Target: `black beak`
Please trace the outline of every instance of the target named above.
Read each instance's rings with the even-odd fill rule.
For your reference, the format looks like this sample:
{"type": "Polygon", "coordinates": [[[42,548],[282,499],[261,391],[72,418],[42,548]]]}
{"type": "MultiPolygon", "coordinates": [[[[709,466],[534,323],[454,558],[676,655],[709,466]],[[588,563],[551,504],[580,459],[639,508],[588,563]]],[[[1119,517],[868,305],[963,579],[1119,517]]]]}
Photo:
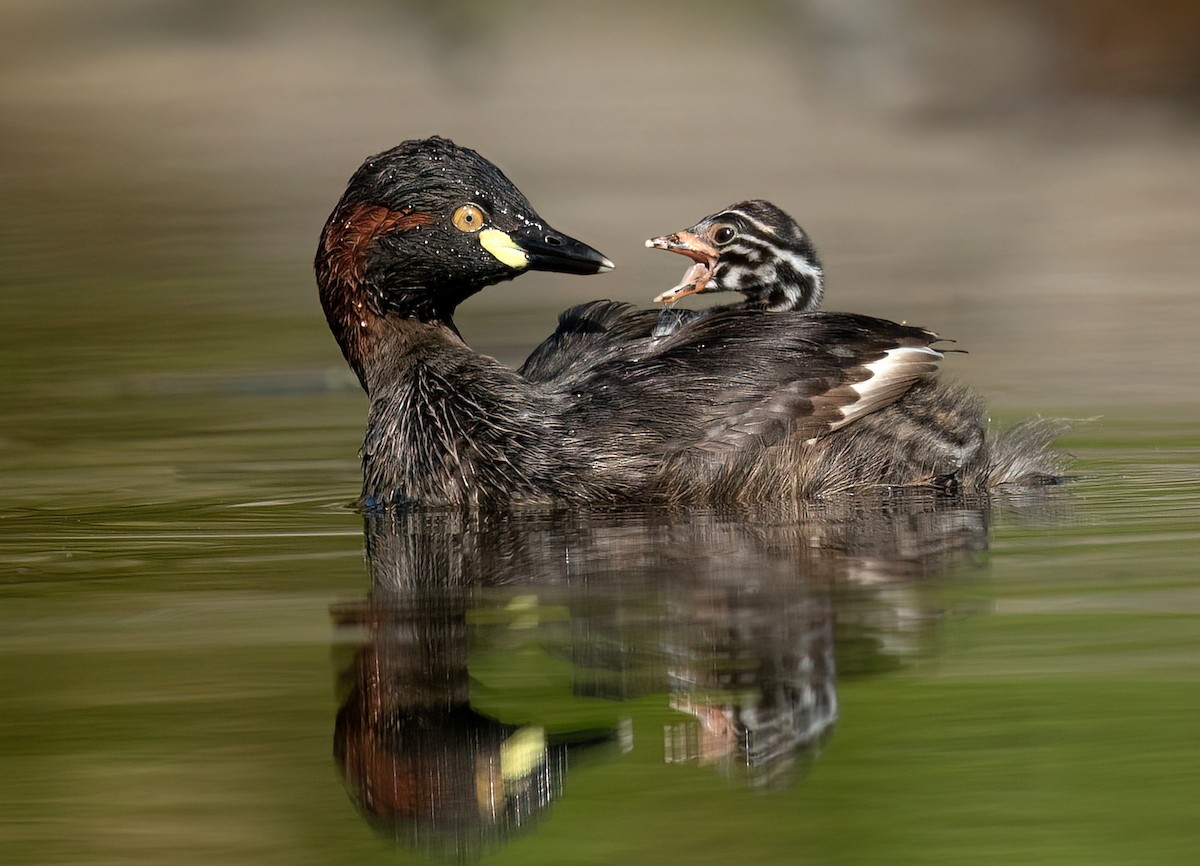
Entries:
{"type": "Polygon", "coordinates": [[[612,261],[595,249],[551,228],[530,223],[511,235],[513,242],[525,252],[528,260],[527,267],[531,270],[539,270],[582,275],[589,275],[609,271],[615,267],[612,261]]]}

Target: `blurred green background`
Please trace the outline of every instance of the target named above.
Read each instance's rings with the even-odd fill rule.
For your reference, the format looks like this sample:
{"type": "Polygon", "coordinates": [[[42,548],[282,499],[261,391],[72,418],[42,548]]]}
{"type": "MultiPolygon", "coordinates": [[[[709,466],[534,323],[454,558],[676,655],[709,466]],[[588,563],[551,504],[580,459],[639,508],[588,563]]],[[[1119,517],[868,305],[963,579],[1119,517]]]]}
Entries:
{"type": "Polygon", "coordinates": [[[620,267],[611,275],[586,281],[536,274],[481,294],[462,308],[461,322],[472,344],[507,361],[519,361],[565,306],[601,295],[645,302],[679,277],[680,261],[642,248],[642,242],[747,196],[769,197],[794,214],[814,237],[829,269],[828,305],[923,324],[958,340],[974,354],[950,365],[1002,405],[1099,408],[1194,401],[1200,356],[1189,347],[1198,325],[1193,280],[1200,267],[1200,14],[1190,2],[871,2],[753,0],[743,3],[382,2],[11,1],[3,9],[0,241],[3,245],[6,397],[48,375],[64,352],[92,375],[237,366],[342,370],[315,301],[310,265],[317,233],[350,173],[364,157],[404,139],[438,133],[482,151],[505,170],[552,223],[604,250],[620,267]]]}

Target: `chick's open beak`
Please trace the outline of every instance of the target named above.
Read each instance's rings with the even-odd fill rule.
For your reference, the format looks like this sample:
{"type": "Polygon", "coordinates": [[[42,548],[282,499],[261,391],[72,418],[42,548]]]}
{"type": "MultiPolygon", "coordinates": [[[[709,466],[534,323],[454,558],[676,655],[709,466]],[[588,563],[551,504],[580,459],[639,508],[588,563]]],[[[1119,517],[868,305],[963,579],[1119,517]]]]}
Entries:
{"type": "Polygon", "coordinates": [[[694,264],[687,270],[680,284],[654,298],[655,302],[669,303],[689,295],[704,292],[711,278],[718,259],[718,251],[710,242],[691,230],[683,231],[647,240],[645,245],[649,248],[662,249],[683,255],[693,260],[694,264]]]}

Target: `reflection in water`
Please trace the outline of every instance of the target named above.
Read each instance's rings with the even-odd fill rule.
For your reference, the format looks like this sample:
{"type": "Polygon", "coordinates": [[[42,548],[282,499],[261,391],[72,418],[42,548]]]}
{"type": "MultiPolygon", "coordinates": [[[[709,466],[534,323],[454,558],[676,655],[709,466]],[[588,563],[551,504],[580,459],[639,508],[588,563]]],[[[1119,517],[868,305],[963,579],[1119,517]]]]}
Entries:
{"type": "Polygon", "coordinates": [[[533,820],[559,793],[565,768],[565,749],[560,745],[550,746],[542,728],[502,724],[473,710],[469,703],[467,594],[457,589],[416,594],[378,593],[362,605],[348,605],[334,613],[339,625],[361,627],[369,637],[345,674],[346,696],[335,726],[335,755],[364,815],[398,840],[437,854],[480,850],[490,837],[501,838],[533,820]]]}
{"type": "Polygon", "coordinates": [[[826,586],[799,580],[745,592],[727,587],[707,587],[678,600],[668,617],[668,672],[672,707],[693,716],[696,721],[670,726],[665,733],[666,761],[690,760],[718,764],[726,774],[741,776],[751,785],[781,784],[788,779],[796,759],[807,759],[837,718],[832,607],[826,586]]]}
{"type": "Polygon", "coordinates": [[[632,735],[620,702],[659,693],[678,715],[662,729],[662,760],[712,765],[742,784],[776,789],[799,778],[838,719],[837,678],[888,670],[916,648],[936,618],[924,598],[930,576],[967,565],[987,545],[989,503],[921,494],[828,504],[791,512],[555,511],[472,513],[442,510],[411,510],[368,516],[365,545],[373,587],[365,600],[338,605],[333,614],[345,643],[358,648],[342,674],[344,699],[336,721],[335,754],[351,794],[370,822],[397,841],[441,857],[474,857],[532,826],[563,791],[567,768],[583,752],[620,754],[632,735]],[[557,669],[569,671],[562,694],[549,704],[557,669]]]}

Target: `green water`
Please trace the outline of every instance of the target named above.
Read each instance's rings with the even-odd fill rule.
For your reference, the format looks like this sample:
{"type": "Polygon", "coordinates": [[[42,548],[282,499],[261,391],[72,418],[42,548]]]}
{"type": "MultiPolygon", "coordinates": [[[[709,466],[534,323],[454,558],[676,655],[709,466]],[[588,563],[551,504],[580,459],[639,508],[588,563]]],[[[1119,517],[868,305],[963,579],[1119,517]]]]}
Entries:
{"type": "MultiPolygon", "coordinates": [[[[1,355],[4,426],[0,431],[0,863],[423,863],[460,857],[489,863],[1193,863],[1199,835],[1193,793],[1200,777],[1200,436],[1194,406],[1078,407],[1078,394],[1040,393],[1041,403],[1075,399],[1077,417],[1098,416],[1071,431],[1077,481],[1043,496],[990,503],[874,502],[795,514],[509,514],[479,524],[459,524],[445,514],[368,528],[346,505],[358,492],[356,456],[366,407],[327,336],[302,261],[267,280],[196,277],[192,292],[158,279],[61,284],[33,270],[3,304],[10,337],[1,355]],[[64,300],[62,316],[41,316],[47,296],[64,300]]],[[[463,330],[509,361],[547,326],[540,306],[466,308],[463,330]]],[[[1010,399],[999,402],[1002,421],[1027,413],[1010,399]]]]}
{"type": "Polygon", "coordinates": [[[1079,426],[1068,438],[1081,480],[1049,496],[966,507],[917,501],[788,515],[653,514],[518,515],[470,524],[439,514],[368,528],[345,504],[354,494],[362,399],[332,374],[237,372],[132,376],[115,369],[71,369],[14,397],[5,453],[0,592],[0,860],[7,863],[405,863],[463,855],[497,863],[895,862],[1184,863],[1195,859],[1200,584],[1200,444],[1191,421],[1106,418],[1079,426]],[[798,656],[830,654],[836,671],[814,685],[836,690],[836,712],[801,720],[815,727],[754,767],[717,731],[704,749],[702,708],[761,704],[762,680],[800,682],[798,656]],[[395,794],[396,778],[429,775],[440,760],[471,795],[395,794]],[[443,731],[438,742],[396,747],[391,713],[443,731]],[[480,805],[480,767],[504,765],[500,810],[480,805]],[[395,802],[428,796],[429,808],[380,804],[379,786],[390,778],[395,802]],[[473,721],[445,722],[446,706],[473,721]]]}

